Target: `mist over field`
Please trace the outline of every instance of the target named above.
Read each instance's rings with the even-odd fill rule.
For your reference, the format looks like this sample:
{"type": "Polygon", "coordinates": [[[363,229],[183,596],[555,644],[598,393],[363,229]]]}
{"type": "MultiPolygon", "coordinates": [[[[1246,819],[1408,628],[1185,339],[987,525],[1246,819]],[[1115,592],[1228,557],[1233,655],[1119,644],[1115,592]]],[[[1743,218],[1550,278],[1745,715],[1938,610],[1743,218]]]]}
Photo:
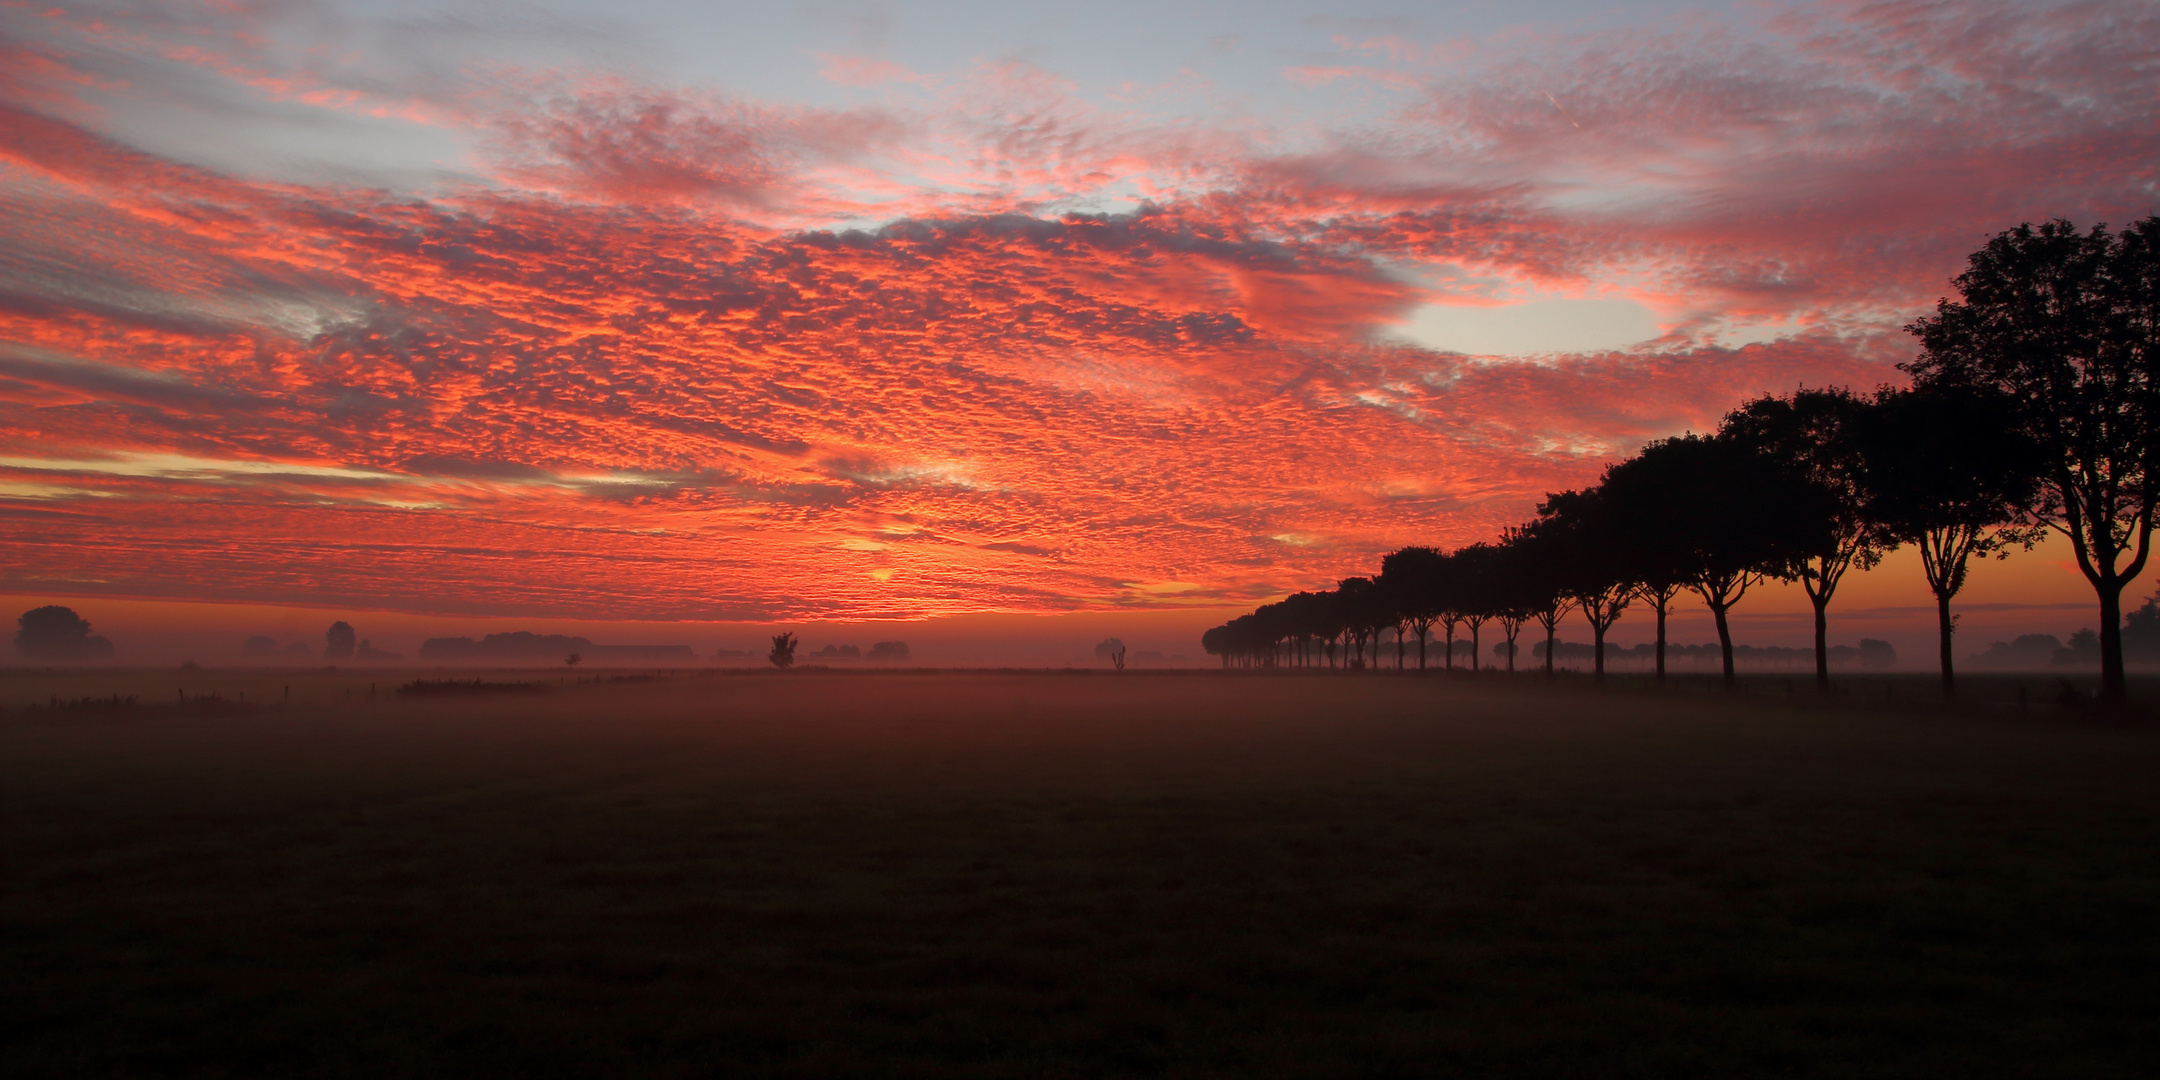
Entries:
{"type": "MultiPolygon", "coordinates": [[[[2066,1076],[2135,1075],[2152,1046],[2160,890],[2153,737],[2002,686],[1959,713],[1865,692],[1827,708],[1783,693],[1562,689],[1502,680],[1168,675],[781,674],[549,679],[540,691],[401,696],[361,675],[204,675],[185,705],[154,694],[163,674],[110,682],[138,706],[9,712],[0,722],[0,956],[0,1066],[11,1075],[809,1075],[1360,1076],[1395,1073],[1908,1075],[1956,1070],[2066,1076]]],[[[93,677],[0,676],[10,698],[83,696],[93,677]]]]}

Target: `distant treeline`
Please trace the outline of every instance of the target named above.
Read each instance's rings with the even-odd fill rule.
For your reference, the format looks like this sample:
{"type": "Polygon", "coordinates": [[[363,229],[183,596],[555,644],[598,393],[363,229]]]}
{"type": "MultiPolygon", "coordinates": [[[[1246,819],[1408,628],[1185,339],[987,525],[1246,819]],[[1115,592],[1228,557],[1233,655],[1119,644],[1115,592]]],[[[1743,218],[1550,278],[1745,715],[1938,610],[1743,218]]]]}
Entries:
{"type": "Polygon", "coordinates": [[[687,645],[596,645],[583,636],[547,635],[518,631],[488,635],[478,640],[468,637],[429,638],[421,644],[419,655],[422,660],[460,662],[518,660],[563,661],[574,655],[581,660],[631,660],[657,662],[688,662],[695,659],[694,651],[687,645]]]}
{"type": "Polygon", "coordinates": [[[873,643],[867,655],[857,645],[828,645],[808,655],[812,660],[865,660],[878,663],[902,663],[911,660],[911,650],[907,643],[902,641],[884,641],[873,643]]]}
{"type": "Polygon", "coordinates": [[[114,645],[106,638],[93,633],[91,624],[69,608],[55,604],[24,611],[18,618],[18,630],[14,640],[15,651],[21,658],[37,661],[65,663],[97,662],[111,659],[115,653],[114,645]]]}
{"type": "Polygon", "coordinates": [[[419,657],[424,660],[453,661],[526,659],[561,659],[571,653],[582,653],[592,648],[592,641],[581,636],[541,635],[523,631],[487,635],[477,641],[470,637],[427,638],[419,648],[419,657]]]}
{"type": "Polygon", "coordinates": [[[1444,632],[1449,667],[1458,631],[1469,633],[1473,666],[1487,626],[1501,637],[1510,670],[1525,626],[1541,629],[1550,672],[1557,625],[1580,612],[1592,632],[1591,664],[1603,676],[1606,633],[1633,603],[1650,607],[1657,624],[1651,662],[1665,675],[1667,616],[1683,591],[1697,596],[1714,616],[1724,677],[1731,683],[1738,659],[1727,616],[1752,585],[1770,578],[1800,583],[1814,608],[1814,664],[1819,685],[1829,683],[1828,606],[1848,571],[1871,567],[1898,545],[1915,545],[1937,606],[1943,691],[1954,694],[1952,598],[1964,587],[1970,560],[2030,547],[2046,528],[2064,535],[2099,602],[2096,638],[2104,700],[2124,697],[2121,592],[2147,565],[2160,476],[2160,216],[2112,233],[2102,225],[2082,233],[2067,221],[2021,226],[1995,236],[1954,282],[1961,296],[1906,327],[1920,342],[1908,389],[1807,389],[1755,399],[1728,414],[1715,433],[1655,440],[1586,489],[1550,494],[1527,522],[1453,552],[1409,546],[1384,557],[1378,575],[1343,579],[1334,590],[1298,593],[1207,632],[1202,643],[1226,665],[1379,667],[1385,636],[1393,634],[1398,668],[1414,638],[1420,669],[1435,625],[1444,632]]]}
{"type": "MultiPolygon", "coordinates": [[[[1742,667],[1802,668],[1812,664],[1815,655],[1810,648],[1734,645],[1735,662],[1742,667]]],[[[1857,647],[1848,645],[1833,646],[1828,652],[1832,667],[1857,666],[1874,669],[1890,668],[1897,663],[1897,653],[1889,642],[1876,639],[1862,639],[1857,647]]],[[[1698,664],[1722,662],[1722,647],[1718,642],[1691,645],[1667,644],[1667,659],[1682,659],[1698,664]]],[[[1655,663],[1655,645],[1646,642],[1631,646],[1606,645],[1604,654],[1607,663],[1624,662],[1655,663]]],[[[1554,647],[1555,660],[1561,662],[1591,663],[1595,660],[1596,648],[1588,643],[1558,641],[1554,647]]],[[[1545,642],[1535,642],[1530,650],[1534,659],[1542,660],[1546,652],[1545,642]]]]}

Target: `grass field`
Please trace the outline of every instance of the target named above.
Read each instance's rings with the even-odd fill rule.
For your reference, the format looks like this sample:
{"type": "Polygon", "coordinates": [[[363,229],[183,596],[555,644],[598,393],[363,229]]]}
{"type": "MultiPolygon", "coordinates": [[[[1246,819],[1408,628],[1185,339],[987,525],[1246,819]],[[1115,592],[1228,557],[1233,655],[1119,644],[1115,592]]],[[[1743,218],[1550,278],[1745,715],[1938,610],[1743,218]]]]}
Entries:
{"type": "Polygon", "coordinates": [[[0,724],[0,1071],[8,1076],[1658,1076],[2155,1075],[2160,1040],[2160,727],[2055,710],[1804,707],[1808,694],[1745,699],[1471,679],[930,674],[693,677],[554,685],[543,695],[396,699],[391,676],[194,673],[188,711],[169,672],[0,678],[9,704],[133,692],[137,709],[12,712],[0,724]]]}

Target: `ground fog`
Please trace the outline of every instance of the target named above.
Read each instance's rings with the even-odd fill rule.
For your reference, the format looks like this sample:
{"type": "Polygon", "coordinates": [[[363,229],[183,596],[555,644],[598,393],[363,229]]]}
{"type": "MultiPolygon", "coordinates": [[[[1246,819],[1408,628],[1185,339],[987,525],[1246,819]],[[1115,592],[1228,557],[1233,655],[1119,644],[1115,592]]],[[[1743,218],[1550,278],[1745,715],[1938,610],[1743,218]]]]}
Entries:
{"type": "Polygon", "coordinates": [[[549,678],[542,693],[399,698],[391,675],[303,674],[132,673],[0,677],[0,927],[0,1069],[9,1075],[872,1076],[1904,1075],[1941,1070],[2087,1077],[2150,1074],[2160,979],[2160,738],[2148,723],[2041,705],[1951,711],[1857,695],[1823,708],[1805,693],[1740,697],[1502,679],[1188,674],[831,674],[549,678]],[[102,694],[136,706],[49,708],[102,694]]]}

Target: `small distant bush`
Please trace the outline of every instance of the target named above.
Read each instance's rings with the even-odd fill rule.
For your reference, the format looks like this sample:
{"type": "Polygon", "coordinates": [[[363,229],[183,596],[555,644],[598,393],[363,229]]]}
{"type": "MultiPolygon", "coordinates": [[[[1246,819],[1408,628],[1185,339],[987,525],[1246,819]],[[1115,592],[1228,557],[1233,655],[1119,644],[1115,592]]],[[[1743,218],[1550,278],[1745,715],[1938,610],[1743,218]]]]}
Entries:
{"type": "Polygon", "coordinates": [[[162,707],[198,717],[223,717],[251,713],[258,706],[243,700],[227,700],[220,691],[183,697],[162,707]]]}
{"type": "Polygon", "coordinates": [[[26,711],[30,714],[55,713],[114,712],[135,710],[138,701],[134,695],[123,696],[116,693],[108,697],[86,697],[70,700],[52,696],[45,705],[31,704],[26,711]]]}
{"type": "Polygon", "coordinates": [[[546,692],[543,685],[531,682],[498,682],[475,680],[416,680],[399,687],[396,692],[399,696],[420,697],[464,696],[499,694],[534,694],[546,692]]]}

